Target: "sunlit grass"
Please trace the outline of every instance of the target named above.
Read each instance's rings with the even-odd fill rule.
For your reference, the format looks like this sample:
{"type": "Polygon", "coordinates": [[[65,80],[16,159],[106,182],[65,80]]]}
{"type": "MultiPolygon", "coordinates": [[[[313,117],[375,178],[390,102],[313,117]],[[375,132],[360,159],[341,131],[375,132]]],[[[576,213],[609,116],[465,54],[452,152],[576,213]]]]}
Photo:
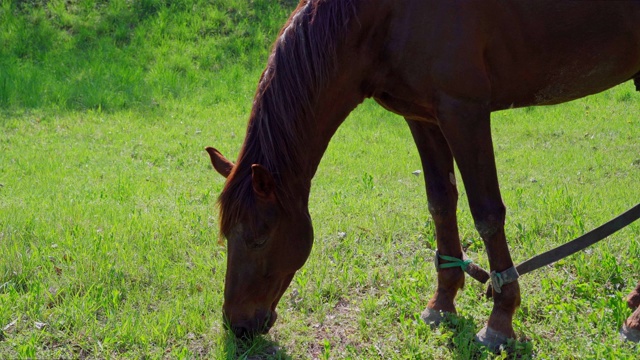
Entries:
{"type": "MultiPolygon", "coordinates": [[[[0,351],[7,357],[75,357],[83,354],[97,357],[176,356],[291,358],[325,358],[484,357],[488,354],[470,340],[488,316],[491,304],[481,298],[484,287],[469,280],[458,300],[459,315],[439,329],[429,329],[417,318],[435,287],[433,227],[427,213],[423,179],[411,173],[419,167],[419,160],[404,121],[368,102],[356,111],[336,134],[314,180],[310,207],[316,231],[314,251],[279,304],[280,321],[260,343],[238,344],[222,330],[221,313],[225,250],[217,244],[216,198],[224,182],[211,168],[202,147],[215,144],[233,158],[241,145],[248,106],[229,99],[214,107],[201,107],[196,103],[171,103],[164,111],[76,112],[27,111],[3,116],[0,140],[0,252],[0,323],[4,328],[0,351]]],[[[635,204],[637,198],[638,148],[638,110],[618,104],[615,97],[631,85],[626,85],[605,94],[565,106],[496,113],[494,128],[503,195],[509,209],[507,232],[514,258],[519,262],[592,229],[635,204]]],[[[630,313],[622,299],[637,281],[640,230],[636,223],[595,247],[522,278],[523,302],[514,323],[521,342],[512,344],[521,356],[557,357],[591,355],[631,357],[638,348],[618,342],[617,329],[630,313]]],[[[462,189],[459,213],[464,246],[475,260],[486,267],[486,255],[476,235],[462,189]]]]}
{"type": "Polygon", "coordinates": [[[280,4],[264,0],[251,1],[223,0],[212,2],[196,0],[172,1],[153,0],[133,1],[83,1],[3,1],[0,10],[0,40],[3,45],[0,49],[0,109],[39,108],[43,107],[70,110],[100,109],[109,111],[130,108],[153,107],[173,99],[192,98],[195,93],[203,92],[201,100],[214,105],[218,100],[211,91],[231,65],[247,70],[263,62],[280,24],[286,17],[289,10],[280,4]]]}

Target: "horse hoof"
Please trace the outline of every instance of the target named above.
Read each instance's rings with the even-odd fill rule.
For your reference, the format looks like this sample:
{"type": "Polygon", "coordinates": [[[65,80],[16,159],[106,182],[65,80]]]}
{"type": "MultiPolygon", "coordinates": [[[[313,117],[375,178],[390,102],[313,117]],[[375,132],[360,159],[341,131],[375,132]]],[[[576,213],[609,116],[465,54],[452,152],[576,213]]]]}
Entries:
{"type": "Polygon", "coordinates": [[[432,309],[427,307],[421,314],[421,319],[428,325],[432,327],[435,327],[439,325],[443,321],[445,314],[445,312],[438,310],[432,309]]]}
{"type": "Polygon", "coordinates": [[[640,342],[640,330],[635,329],[627,327],[624,323],[621,330],[620,329],[620,334],[621,338],[625,341],[636,342],[636,343],[640,342]]]}
{"type": "Polygon", "coordinates": [[[486,326],[478,332],[475,336],[475,341],[485,346],[489,349],[494,352],[498,352],[502,345],[506,344],[509,338],[508,336],[498,331],[496,331],[486,326]]]}

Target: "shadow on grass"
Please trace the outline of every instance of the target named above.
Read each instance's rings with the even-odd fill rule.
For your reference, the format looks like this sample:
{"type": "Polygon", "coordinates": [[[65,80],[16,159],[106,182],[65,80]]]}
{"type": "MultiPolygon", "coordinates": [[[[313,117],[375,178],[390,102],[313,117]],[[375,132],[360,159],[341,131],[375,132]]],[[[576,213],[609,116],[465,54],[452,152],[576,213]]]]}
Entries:
{"type": "Polygon", "coordinates": [[[237,339],[232,333],[227,331],[225,335],[226,359],[229,360],[270,360],[277,359],[292,360],[293,358],[276,342],[268,339],[263,336],[257,336],[251,339],[237,339]]]}
{"type": "MultiPolygon", "coordinates": [[[[446,345],[454,355],[454,359],[478,359],[495,358],[496,352],[475,341],[475,335],[478,329],[474,320],[469,317],[463,317],[456,314],[447,314],[441,326],[451,331],[453,335],[447,338],[446,345]]],[[[508,343],[500,347],[499,354],[504,355],[509,359],[529,359],[533,357],[533,343],[522,338],[517,340],[509,340],[508,343]]]]}

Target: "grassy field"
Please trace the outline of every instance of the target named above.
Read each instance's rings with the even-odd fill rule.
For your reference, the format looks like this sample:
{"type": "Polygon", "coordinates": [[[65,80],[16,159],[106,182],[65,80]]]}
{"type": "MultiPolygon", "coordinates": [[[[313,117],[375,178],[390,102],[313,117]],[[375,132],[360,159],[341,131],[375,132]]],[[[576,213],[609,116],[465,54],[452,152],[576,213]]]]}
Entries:
{"type": "MultiPolygon", "coordinates": [[[[226,248],[218,243],[216,200],[224,181],[211,167],[203,148],[211,144],[233,159],[240,149],[255,87],[272,40],[293,6],[292,2],[222,0],[165,2],[149,1],[100,1],[2,2],[0,30],[0,96],[0,358],[414,359],[557,358],[636,359],[640,346],[620,342],[617,331],[630,312],[623,299],[640,278],[640,223],[630,226],[593,248],[521,278],[523,302],[513,321],[519,340],[511,344],[512,354],[494,355],[473,342],[473,335],[484,325],[492,305],[481,297],[485,288],[469,279],[457,302],[459,314],[434,330],[420,322],[419,315],[435,288],[433,225],[427,213],[423,178],[412,174],[421,165],[405,122],[369,101],[352,113],[333,139],[314,179],[310,203],[316,236],[313,253],[280,302],[278,322],[269,334],[250,343],[237,342],[222,329],[221,310],[226,248]]],[[[629,82],[607,92],[561,106],[512,110],[494,114],[494,135],[499,174],[508,214],[507,233],[516,263],[565,242],[609,220],[640,201],[640,96],[629,82]]],[[[461,237],[469,255],[486,268],[486,254],[474,228],[462,187],[459,211],[461,237]]]]}

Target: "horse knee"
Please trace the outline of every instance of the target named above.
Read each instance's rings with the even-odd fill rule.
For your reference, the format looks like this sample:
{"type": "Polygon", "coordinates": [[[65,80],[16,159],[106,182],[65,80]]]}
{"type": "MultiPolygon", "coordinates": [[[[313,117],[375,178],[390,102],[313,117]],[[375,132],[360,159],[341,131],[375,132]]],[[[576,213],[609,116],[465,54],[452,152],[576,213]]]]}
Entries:
{"type": "Polygon", "coordinates": [[[506,214],[506,207],[502,204],[489,208],[483,210],[485,211],[480,211],[478,215],[474,216],[474,221],[476,229],[484,241],[488,240],[498,233],[504,230],[504,225],[506,214]]]}
{"type": "Polygon", "coordinates": [[[455,202],[453,205],[448,203],[447,201],[434,201],[428,200],[428,209],[430,213],[434,219],[442,219],[450,216],[455,214],[456,208],[455,202]]]}
{"type": "Polygon", "coordinates": [[[457,208],[458,194],[455,184],[455,177],[450,183],[446,183],[442,177],[434,176],[427,181],[427,191],[428,209],[433,218],[437,222],[440,220],[449,220],[455,217],[457,208]]]}

